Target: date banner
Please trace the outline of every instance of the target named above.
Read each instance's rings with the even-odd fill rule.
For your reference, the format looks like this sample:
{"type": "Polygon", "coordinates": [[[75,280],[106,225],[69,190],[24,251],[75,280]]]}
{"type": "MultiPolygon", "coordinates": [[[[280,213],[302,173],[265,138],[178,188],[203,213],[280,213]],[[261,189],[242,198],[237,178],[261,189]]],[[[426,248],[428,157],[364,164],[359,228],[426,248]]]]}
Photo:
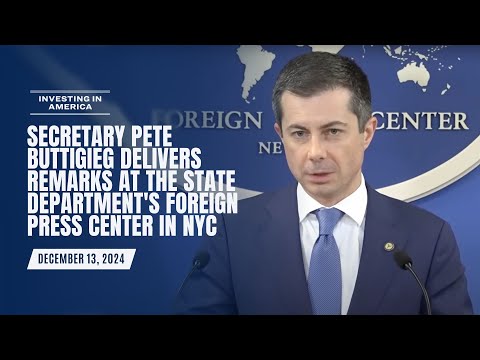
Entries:
{"type": "Polygon", "coordinates": [[[137,249],[33,249],[28,266],[28,270],[130,270],[136,250],[137,249]]]}

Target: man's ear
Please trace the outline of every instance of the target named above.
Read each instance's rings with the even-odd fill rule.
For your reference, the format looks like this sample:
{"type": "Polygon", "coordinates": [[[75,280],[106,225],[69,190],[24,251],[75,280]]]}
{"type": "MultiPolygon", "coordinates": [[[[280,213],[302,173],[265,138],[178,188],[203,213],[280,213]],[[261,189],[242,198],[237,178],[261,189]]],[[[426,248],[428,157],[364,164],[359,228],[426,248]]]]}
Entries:
{"type": "Polygon", "coordinates": [[[281,139],[283,140],[283,135],[282,130],[278,123],[277,122],[274,124],[274,128],[276,132],[280,138],[281,139]]]}
{"type": "Polygon", "coordinates": [[[364,138],[364,149],[366,150],[370,144],[373,138],[377,125],[377,119],[374,117],[372,117],[366,122],[363,134],[364,138]]]}

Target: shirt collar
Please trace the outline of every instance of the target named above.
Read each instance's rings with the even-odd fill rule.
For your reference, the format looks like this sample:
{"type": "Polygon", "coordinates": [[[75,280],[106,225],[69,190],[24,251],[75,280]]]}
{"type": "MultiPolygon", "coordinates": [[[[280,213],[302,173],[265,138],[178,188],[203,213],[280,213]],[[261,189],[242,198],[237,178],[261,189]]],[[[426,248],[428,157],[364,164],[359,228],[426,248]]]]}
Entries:
{"type": "MultiPolygon", "coordinates": [[[[350,217],[359,225],[360,227],[364,219],[368,200],[367,191],[363,174],[361,174],[361,185],[350,195],[333,206],[334,207],[342,211],[350,217]]],[[[308,214],[316,210],[325,206],[314,199],[308,194],[306,192],[300,183],[297,184],[297,198],[299,222],[302,222],[308,214]]]]}

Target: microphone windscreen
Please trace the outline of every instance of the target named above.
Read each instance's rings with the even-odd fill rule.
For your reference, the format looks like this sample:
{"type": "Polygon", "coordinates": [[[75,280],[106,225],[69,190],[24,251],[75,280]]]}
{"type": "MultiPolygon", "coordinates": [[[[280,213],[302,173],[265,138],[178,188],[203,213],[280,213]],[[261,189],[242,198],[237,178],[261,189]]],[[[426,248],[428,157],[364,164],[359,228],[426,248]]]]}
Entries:
{"type": "Polygon", "coordinates": [[[208,263],[210,259],[210,256],[208,252],[204,251],[201,251],[197,253],[193,259],[193,265],[197,267],[197,269],[201,269],[205,267],[208,263]]]}
{"type": "Polygon", "coordinates": [[[399,267],[405,270],[407,269],[406,265],[408,264],[412,265],[412,261],[409,255],[403,251],[399,250],[399,251],[394,252],[394,258],[396,262],[399,267]]]}

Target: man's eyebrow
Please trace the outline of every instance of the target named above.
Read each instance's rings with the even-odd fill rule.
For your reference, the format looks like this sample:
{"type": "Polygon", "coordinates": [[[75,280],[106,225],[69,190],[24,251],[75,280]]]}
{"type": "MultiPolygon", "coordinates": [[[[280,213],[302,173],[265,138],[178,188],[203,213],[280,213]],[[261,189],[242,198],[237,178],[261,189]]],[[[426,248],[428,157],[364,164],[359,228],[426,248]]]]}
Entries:
{"type": "Polygon", "coordinates": [[[299,124],[298,124],[292,123],[294,124],[290,124],[287,128],[288,129],[295,129],[307,131],[308,129],[306,127],[299,124]]]}
{"type": "MultiPolygon", "coordinates": [[[[346,127],[349,125],[346,123],[338,120],[334,120],[320,126],[320,129],[331,128],[329,127],[336,126],[346,127]]],[[[300,124],[293,123],[288,126],[287,129],[296,129],[308,131],[307,127],[304,126],[300,124]]]]}
{"type": "Polygon", "coordinates": [[[328,128],[333,126],[337,126],[346,127],[349,125],[347,123],[337,120],[326,123],[319,128],[328,128]]]}

